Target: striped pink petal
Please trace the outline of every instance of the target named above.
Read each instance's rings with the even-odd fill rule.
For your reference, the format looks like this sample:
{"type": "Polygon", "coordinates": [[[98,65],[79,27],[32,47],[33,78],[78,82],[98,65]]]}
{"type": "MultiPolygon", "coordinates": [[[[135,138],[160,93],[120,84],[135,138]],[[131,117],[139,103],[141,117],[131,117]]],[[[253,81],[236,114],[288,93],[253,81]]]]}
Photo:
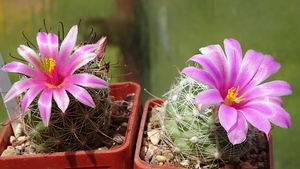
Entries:
{"type": "Polygon", "coordinates": [[[45,88],[43,92],[42,92],[40,97],[38,101],[38,106],[42,120],[44,124],[44,126],[48,127],[51,113],[52,101],[52,95],[53,89],[51,89],[45,88]]]}
{"type": "MultiPolygon", "coordinates": [[[[69,58],[72,51],[75,45],[77,38],[78,29],[77,25],[76,25],[72,27],[65,38],[62,42],[59,51],[58,64],[65,64],[69,58]]],[[[60,65],[59,67],[61,67],[60,65]]]]}
{"type": "Polygon", "coordinates": [[[33,68],[26,65],[20,62],[12,61],[14,62],[11,62],[5,65],[1,68],[1,70],[9,72],[13,72],[18,73],[32,77],[36,77],[40,75],[41,74],[34,69],[33,68]]]}
{"type": "Polygon", "coordinates": [[[85,73],[81,73],[83,74],[75,74],[71,76],[68,77],[67,80],[68,81],[71,83],[79,85],[84,87],[99,88],[106,88],[108,87],[108,83],[102,79],[94,75],[85,73]]]}
{"type": "Polygon", "coordinates": [[[36,52],[30,48],[24,45],[20,45],[17,50],[20,55],[35,68],[35,69],[40,70],[40,58],[36,52]]]}
{"type": "Polygon", "coordinates": [[[86,105],[94,108],[95,106],[95,104],[92,98],[88,92],[83,88],[75,85],[69,84],[64,86],[66,90],[70,92],[77,100],[86,105]]]}
{"type": "Polygon", "coordinates": [[[40,54],[45,58],[52,58],[56,60],[57,59],[58,51],[58,39],[57,35],[51,33],[39,32],[37,35],[37,42],[39,49],[40,54]]]}

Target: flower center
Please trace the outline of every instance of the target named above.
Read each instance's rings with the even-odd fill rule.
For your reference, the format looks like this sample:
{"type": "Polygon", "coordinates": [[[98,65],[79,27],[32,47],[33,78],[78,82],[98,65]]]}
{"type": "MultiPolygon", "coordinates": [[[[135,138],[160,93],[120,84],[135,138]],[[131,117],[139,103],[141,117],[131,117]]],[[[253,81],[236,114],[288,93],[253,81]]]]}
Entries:
{"type": "Polygon", "coordinates": [[[60,82],[58,77],[57,76],[53,71],[54,71],[56,65],[56,61],[52,58],[44,58],[40,60],[42,61],[41,62],[40,65],[43,72],[45,72],[45,74],[49,77],[49,81],[45,83],[48,88],[61,88],[64,83],[62,83],[60,82]]]}
{"type": "Polygon", "coordinates": [[[62,83],[58,85],[54,85],[49,83],[45,83],[48,88],[57,89],[61,88],[64,84],[65,83],[62,83]]]}
{"type": "Polygon", "coordinates": [[[44,58],[44,60],[42,60],[40,65],[43,72],[50,73],[51,75],[53,71],[56,64],[56,61],[54,59],[50,58],[44,58]]]}
{"type": "Polygon", "coordinates": [[[227,96],[226,96],[225,100],[225,104],[229,106],[230,106],[234,103],[232,102],[239,103],[244,100],[246,100],[246,98],[242,98],[247,94],[245,93],[244,92],[241,96],[237,97],[239,93],[238,94],[239,90],[239,85],[237,88],[233,87],[229,89],[228,90],[227,96]]]}

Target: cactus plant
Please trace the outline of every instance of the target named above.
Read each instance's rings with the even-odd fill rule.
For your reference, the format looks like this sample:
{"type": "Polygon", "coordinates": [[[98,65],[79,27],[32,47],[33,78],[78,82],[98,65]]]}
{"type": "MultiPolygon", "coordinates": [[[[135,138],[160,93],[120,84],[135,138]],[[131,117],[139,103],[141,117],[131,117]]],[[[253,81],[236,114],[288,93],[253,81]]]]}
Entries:
{"type": "Polygon", "coordinates": [[[24,131],[29,137],[31,142],[38,153],[86,150],[92,150],[103,146],[109,137],[108,133],[111,121],[110,118],[114,104],[109,94],[108,79],[107,73],[109,68],[109,63],[103,62],[107,37],[102,37],[95,45],[87,42],[76,44],[78,28],[76,24],[71,29],[65,38],[60,40],[56,34],[45,32],[39,32],[37,36],[38,51],[36,52],[28,46],[22,45],[18,48],[19,54],[24,58],[28,65],[18,62],[12,62],[4,66],[1,70],[12,72],[16,72],[22,74],[21,80],[15,83],[3,100],[7,101],[19,95],[21,96],[22,120],[24,124],[24,131]]]}
{"type": "Polygon", "coordinates": [[[280,64],[275,61],[273,57],[252,50],[248,50],[243,58],[240,43],[233,39],[224,39],[224,45],[225,51],[224,53],[219,45],[211,45],[206,47],[200,48],[201,54],[196,54],[187,61],[192,61],[195,65],[184,68],[176,82],[164,96],[166,100],[157,115],[159,116],[161,129],[161,139],[174,153],[181,166],[195,168],[204,165],[217,168],[219,164],[232,163],[236,160],[238,160],[248,151],[257,151],[257,143],[261,133],[265,133],[267,139],[273,123],[283,128],[289,128],[291,124],[291,117],[282,107],[282,103],[281,96],[288,95],[292,93],[291,87],[287,82],[278,80],[260,84],[260,83],[280,69],[280,64]]]}

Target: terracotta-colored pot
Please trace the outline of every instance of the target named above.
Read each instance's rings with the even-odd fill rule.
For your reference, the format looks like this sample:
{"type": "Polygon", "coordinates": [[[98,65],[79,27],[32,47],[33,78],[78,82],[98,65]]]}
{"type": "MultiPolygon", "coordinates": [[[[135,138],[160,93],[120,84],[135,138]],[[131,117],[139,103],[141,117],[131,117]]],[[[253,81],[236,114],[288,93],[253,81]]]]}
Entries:
{"type": "MultiPolygon", "coordinates": [[[[145,130],[145,126],[148,119],[148,112],[156,105],[160,105],[165,101],[162,99],[150,99],[145,103],[141,120],[140,128],[139,130],[138,137],[134,159],[134,169],[185,169],[183,168],[173,167],[156,165],[147,163],[143,160],[140,157],[141,145],[142,147],[143,134],[145,130]]],[[[273,160],[272,141],[272,137],[270,133],[269,138],[270,138],[268,144],[268,159],[269,169],[274,169],[273,164],[273,160]]]]}
{"type": "MultiPolygon", "coordinates": [[[[125,96],[131,93],[135,93],[135,97],[133,103],[132,109],[128,123],[124,143],[118,147],[107,150],[80,151],[72,152],[63,152],[48,154],[26,155],[22,155],[10,157],[0,157],[0,168],[3,169],[75,169],[73,168],[82,169],[103,169],[107,168],[112,169],[129,169],[133,167],[133,162],[134,150],[138,129],[140,118],[141,103],[140,94],[140,85],[132,82],[125,82],[123,83],[119,83],[111,84],[111,95],[115,97],[117,101],[118,100],[124,99],[125,96]]],[[[11,126],[9,125],[4,127],[0,136],[0,155],[9,144],[9,137],[13,135],[11,126]]]]}

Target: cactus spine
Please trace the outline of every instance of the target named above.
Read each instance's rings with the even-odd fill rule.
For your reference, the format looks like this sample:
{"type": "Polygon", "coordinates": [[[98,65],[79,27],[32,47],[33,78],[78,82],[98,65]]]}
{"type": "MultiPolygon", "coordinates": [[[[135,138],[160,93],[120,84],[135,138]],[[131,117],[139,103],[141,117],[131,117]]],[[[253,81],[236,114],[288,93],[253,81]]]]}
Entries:
{"type": "Polygon", "coordinates": [[[201,105],[195,105],[193,101],[196,95],[200,92],[207,89],[208,87],[199,83],[186,75],[182,74],[181,77],[177,78],[177,82],[171,87],[171,90],[164,95],[167,99],[164,103],[162,108],[158,114],[160,119],[162,140],[172,149],[174,153],[178,155],[177,159],[182,160],[195,160],[202,164],[209,164],[218,163],[221,161],[226,161],[231,160],[242,155],[250,149],[252,143],[257,130],[252,130],[248,132],[247,140],[241,144],[237,145],[233,145],[229,142],[226,131],[219,123],[217,117],[217,110],[213,107],[201,107],[201,105]]]}

